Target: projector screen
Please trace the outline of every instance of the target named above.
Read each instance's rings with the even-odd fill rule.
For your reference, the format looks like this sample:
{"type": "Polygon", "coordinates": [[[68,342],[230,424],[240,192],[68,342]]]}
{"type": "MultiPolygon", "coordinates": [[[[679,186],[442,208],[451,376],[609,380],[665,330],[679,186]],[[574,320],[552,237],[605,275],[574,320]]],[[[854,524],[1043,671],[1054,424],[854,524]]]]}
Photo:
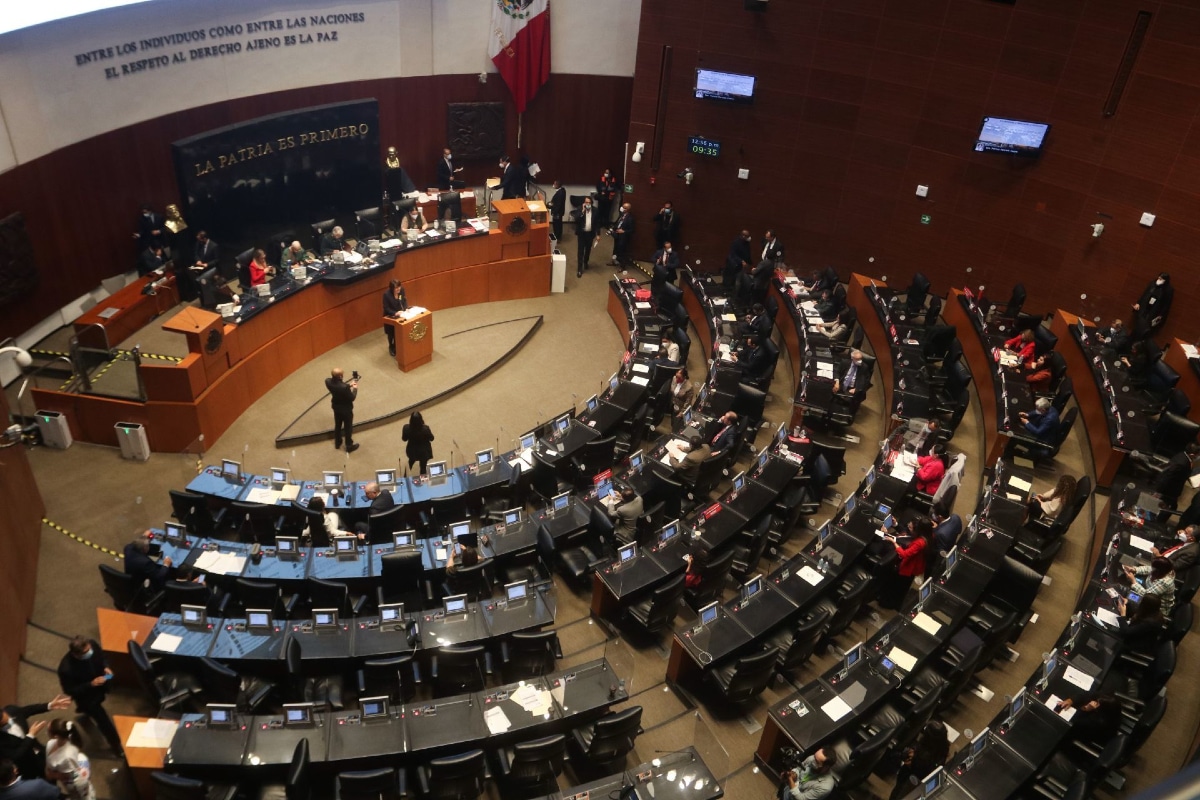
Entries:
{"type": "Polygon", "coordinates": [[[6,4],[4,13],[0,15],[0,34],[6,33],[56,20],[105,9],[144,2],[148,0],[56,0],[56,2],[40,3],[28,3],[14,2],[6,4]]]}
{"type": "Polygon", "coordinates": [[[267,247],[277,233],[292,231],[307,245],[312,237],[309,224],[334,218],[340,223],[352,222],[355,210],[378,206],[383,189],[377,101],[370,99],[313,107],[255,119],[174,142],[172,152],[185,218],[193,229],[206,229],[214,240],[226,245],[267,247]]]}

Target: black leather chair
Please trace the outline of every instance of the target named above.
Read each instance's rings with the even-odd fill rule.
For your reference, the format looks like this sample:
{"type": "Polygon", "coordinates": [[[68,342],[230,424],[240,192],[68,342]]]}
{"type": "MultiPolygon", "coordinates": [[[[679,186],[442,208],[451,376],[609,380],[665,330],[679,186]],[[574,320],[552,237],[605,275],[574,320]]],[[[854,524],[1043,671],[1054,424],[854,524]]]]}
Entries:
{"type": "Polygon", "coordinates": [[[1084,797],[1090,797],[1092,791],[1100,785],[1124,757],[1128,746],[1128,737],[1118,732],[1106,745],[1096,758],[1072,759],[1066,752],[1058,751],[1039,772],[1033,783],[1033,791],[1042,797],[1067,798],[1079,780],[1079,771],[1083,773],[1085,786],[1084,797]]]}
{"type": "Polygon", "coordinates": [[[238,541],[258,543],[264,546],[272,546],[284,522],[284,518],[274,506],[238,501],[233,501],[229,506],[227,515],[229,527],[235,530],[238,541]]]}
{"type": "Polygon", "coordinates": [[[824,635],[832,615],[828,609],[815,609],[812,613],[798,620],[796,624],[782,627],[764,640],[764,645],[778,649],[776,670],[787,675],[805,664],[812,657],[818,643],[824,635]]]}
{"type": "Polygon", "coordinates": [[[771,519],[768,514],[762,514],[757,524],[751,529],[741,531],[735,538],[732,549],[734,556],[731,571],[736,580],[742,581],[758,570],[758,566],[767,545],[771,519]]]}
{"type": "Polygon", "coordinates": [[[235,259],[237,266],[237,276],[239,284],[243,292],[249,291],[251,286],[251,278],[249,266],[254,256],[254,249],[250,248],[238,254],[235,259]]]}
{"type": "Polygon", "coordinates": [[[291,618],[299,599],[299,594],[284,596],[279,585],[268,581],[256,581],[238,577],[234,583],[229,611],[235,610],[244,614],[247,609],[269,609],[276,619],[286,620],[291,618]]]}
{"type": "Polygon", "coordinates": [[[370,697],[387,696],[392,703],[408,702],[414,698],[418,687],[422,681],[419,664],[410,653],[385,658],[365,660],[356,673],[357,692],[359,697],[370,697]]]}
{"type": "Polygon", "coordinates": [[[162,601],[162,592],[139,585],[135,578],[107,564],[99,564],[99,569],[102,579],[105,593],[109,595],[116,609],[130,613],[157,615],[162,601]]]}
{"type": "Polygon", "coordinates": [[[811,453],[813,458],[819,456],[824,459],[828,467],[831,478],[829,485],[836,485],[839,477],[846,474],[846,447],[819,440],[814,437],[810,439],[812,448],[811,453]]]}
{"type": "Polygon", "coordinates": [[[355,211],[356,229],[356,238],[361,242],[371,238],[378,237],[382,230],[381,217],[381,211],[379,207],[361,209],[355,211]]]}
{"type": "Polygon", "coordinates": [[[558,660],[563,657],[561,646],[556,630],[515,631],[500,643],[502,667],[509,681],[538,677],[555,670],[558,660]]]}
{"type": "Polygon", "coordinates": [[[1003,316],[1009,319],[1016,319],[1020,313],[1027,296],[1026,290],[1023,283],[1017,283],[1013,288],[1010,298],[1006,307],[1003,312],[1003,316]]]}
{"type": "Polygon", "coordinates": [[[830,643],[850,626],[865,602],[871,583],[869,576],[864,575],[856,578],[856,582],[842,593],[840,598],[833,599],[827,598],[819,603],[816,608],[830,612],[830,623],[818,645],[819,648],[830,643]]]}
{"type": "Polygon", "coordinates": [[[327,232],[332,230],[336,225],[336,220],[333,218],[316,222],[309,224],[313,234],[313,251],[320,252],[323,235],[327,232]]]}
{"type": "Polygon", "coordinates": [[[368,541],[372,544],[392,544],[392,532],[404,530],[408,525],[411,510],[409,506],[401,504],[377,514],[369,514],[367,524],[368,541]]]}
{"type": "Polygon", "coordinates": [[[490,778],[484,753],[479,749],[453,756],[433,759],[417,767],[417,773],[421,795],[432,800],[473,800],[483,795],[486,780],[490,778]]]}
{"type": "Polygon", "coordinates": [[[256,800],[311,800],[313,793],[310,773],[310,754],[308,738],[301,738],[297,743],[283,783],[262,785],[256,800]]]}
{"type": "Polygon", "coordinates": [[[522,464],[518,464],[512,468],[509,480],[502,491],[495,496],[489,498],[484,502],[481,515],[484,520],[492,522],[501,521],[503,512],[512,508],[525,507],[528,497],[528,475],[523,469],[522,464]]]}
{"type": "Polygon", "coordinates": [[[968,618],[967,625],[981,638],[986,640],[993,629],[1002,624],[1009,612],[1016,612],[1016,618],[1008,638],[1009,643],[1017,640],[1032,616],[1032,605],[1042,584],[1042,575],[1011,557],[1006,556],[979,603],[968,618]]]}
{"type": "Polygon", "coordinates": [[[494,581],[492,571],[493,565],[491,559],[483,559],[470,566],[457,566],[453,574],[448,573],[442,587],[444,595],[466,594],[471,602],[489,599],[493,593],[494,581]]]}
{"type": "Polygon", "coordinates": [[[416,610],[424,608],[432,601],[432,593],[426,583],[421,552],[416,549],[410,551],[403,551],[384,554],[381,559],[382,564],[380,582],[376,588],[377,604],[401,602],[405,604],[406,609],[416,610]]]}
{"type": "Polygon", "coordinates": [[[656,633],[672,625],[676,616],[685,588],[685,576],[681,574],[654,590],[648,598],[626,609],[626,615],[638,628],[647,633],[656,633]]]}
{"type": "Polygon", "coordinates": [[[558,776],[562,773],[566,756],[566,737],[562,733],[530,741],[520,742],[511,747],[501,748],[496,753],[498,772],[505,797],[512,795],[523,798],[556,794],[558,776]]]}
{"type": "Polygon", "coordinates": [[[233,704],[242,712],[252,713],[267,700],[275,689],[275,684],[261,678],[241,675],[235,670],[211,658],[203,657],[200,661],[200,679],[207,702],[233,704]]]}
{"type": "Polygon", "coordinates": [[[895,728],[886,728],[857,744],[847,739],[842,739],[830,746],[838,758],[833,769],[837,780],[838,793],[842,795],[862,785],[867,780],[886,754],[894,732],[895,728]]]}
{"type": "Polygon", "coordinates": [[[928,278],[922,272],[917,272],[905,292],[905,310],[909,316],[919,315],[923,312],[931,284],[928,278]]]}
{"type": "Polygon", "coordinates": [[[762,693],[769,684],[776,671],[776,662],[780,651],[773,647],[757,653],[739,658],[720,668],[706,671],[705,675],[725,700],[733,704],[744,705],[762,693]]]}
{"type": "Polygon", "coordinates": [[[151,781],[154,787],[155,800],[233,800],[237,795],[237,785],[208,784],[200,780],[181,776],[161,771],[153,771],[151,775],[151,781]]]}
{"type": "Polygon", "coordinates": [[[204,607],[208,616],[223,617],[229,597],[226,593],[215,592],[205,584],[174,581],[169,581],[164,585],[161,612],[179,614],[182,605],[195,605],[204,607]]]}
{"type": "Polygon", "coordinates": [[[156,670],[155,662],[151,661],[139,643],[131,639],[127,644],[127,649],[137,674],[139,682],[146,693],[158,706],[158,716],[165,717],[168,712],[175,712],[182,707],[185,709],[194,696],[199,694],[201,690],[200,684],[192,675],[177,671],[165,671],[160,673],[156,670]]]}
{"type": "Polygon", "coordinates": [[[732,548],[723,553],[711,558],[707,563],[698,565],[696,569],[700,575],[700,581],[697,586],[685,589],[684,597],[686,603],[695,611],[719,598],[729,576],[735,554],[732,548]]]}
{"type": "Polygon", "coordinates": [[[297,639],[291,638],[285,646],[285,662],[289,683],[289,694],[294,702],[309,702],[326,705],[336,710],[342,710],[344,706],[344,683],[340,675],[327,675],[313,676],[307,675],[303,666],[301,646],[297,639]]]}
{"type": "Polygon", "coordinates": [[[172,507],[172,516],[184,526],[188,532],[197,535],[206,535],[213,532],[223,521],[225,513],[223,508],[214,513],[206,496],[182,490],[169,489],[169,495],[172,507]]]}
{"type": "Polygon", "coordinates": [[[366,595],[351,595],[347,584],[337,581],[332,581],[309,577],[306,582],[310,608],[336,608],[341,617],[359,616],[366,603],[366,595]]]}
{"type": "Polygon", "coordinates": [[[336,800],[398,800],[404,796],[402,772],[390,767],[370,770],[342,772],[338,774],[336,784],[336,800]]]}
{"type": "Polygon", "coordinates": [[[577,752],[578,759],[572,759],[573,767],[587,765],[604,774],[619,770],[623,765],[627,754],[633,749],[636,738],[642,731],[640,724],[643,710],[641,706],[634,706],[618,712],[611,712],[587,726],[572,730],[570,736],[571,745],[577,752]]]}
{"type": "Polygon", "coordinates": [[[491,657],[482,645],[471,645],[467,646],[445,646],[438,649],[430,659],[430,672],[435,696],[442,697],[471,692],[482,691],[486,684],[486,676],[493,673],[491,657]]]}
{"type": "Polygon", "coordinates": [[[905,706],[901,697],[882,705],[859,730],[858,735],[859,740],[865,740],[886,729],[892,730],[892,752],[901,752],[915,740],[926,724],[930,721],[940,705],[942,696],[946,688],[945,680],[931,672],[935,680],[926,686],[924,694],[911,705],[905,706]]]}
{"type": "Polygon", "coordinates": [[[611,562],[611,554],[603,548],[589,529],[580,530],[562,537],[556,543],[544,526],[540,526],[537,534],[538,550],[546,565],[561,572],[566,578],[581,586],[596,569],[611,562]]]}

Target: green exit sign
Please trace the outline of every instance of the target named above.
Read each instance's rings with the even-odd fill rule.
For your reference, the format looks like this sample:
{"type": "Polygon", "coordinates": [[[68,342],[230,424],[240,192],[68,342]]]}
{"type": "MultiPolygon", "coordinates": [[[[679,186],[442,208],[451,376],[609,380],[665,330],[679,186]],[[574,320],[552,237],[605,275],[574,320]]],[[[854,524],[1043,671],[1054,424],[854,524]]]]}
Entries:
{"type": "Polygon", "coordinates": [[[921,224],[925,225],[929,225],[931,222],[931,215],[923,214],[920,218],[921,224]]]}
{"type": "Polygon", "coordinates": [[[625,194],[633,193],[634,189],[633,184],[626,183],[623,190],[625,194]]]}

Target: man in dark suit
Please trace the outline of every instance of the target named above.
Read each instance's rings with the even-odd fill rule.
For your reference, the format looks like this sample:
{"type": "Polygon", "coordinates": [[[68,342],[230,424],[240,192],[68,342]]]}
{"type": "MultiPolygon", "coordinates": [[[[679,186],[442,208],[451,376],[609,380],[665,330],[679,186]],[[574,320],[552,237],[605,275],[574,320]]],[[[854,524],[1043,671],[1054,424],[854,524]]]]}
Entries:
{"type": "Polygon", "coordinates": [[[339,226],[334,226],[331,230],[322,235],[320,242],[320,250],[323,257],[331,253],[342,250],[344,230],[339,226]]]}
{"type": "Polygon", "coordinates": [[[739,275],[743,274],[746,269],[750,267],[752,256],[750,248],[751,236],[749,230],[743,230],[731,244],[727,256],[723,273],[723,285],[728,292],[733,289],[739,275]]]}
{"type": "Polygon", "coordinates": [[[346,444],[346,452],[350,453],[358,449],[359,445],[352,441],[353,407],[356,398],[358,382],[356,377],[347,383],[344,379],[344,371],[340,368],[334,368],[331,372],[331,376],[324,381],[331,398],[331,405],[334,417],[335,448],[340,449],[344,437],[346,444]]]}
{"type": "Polygon", "coordinates": [[[36,737],[49,723],[45,720],[29,723],[30,717],[68,708],[71,701],[67,695],[61,693],[49,702],[24,706],[8,705],[0,709],[0,759],[10,760],[25,779],[33,779],[45,774],[45,756],[43,747],[36,737]]]}
{"type": "Polygon", "coordinates": [[[635,221],[632,215],[632,204],[627,202],[622,204],[617,220],[614,224],[613,233],[614,244],[612,264],[623,267],[627,266],[629,262],[628,253],[635,227],[635,221]]]}
{"type": "Polygon", "coordinates": [[[784,250],[782,242],[779,240],[774,231],[769,229],[764,236],[763,247],[761,254],[760,261],[765,262],[770,262],[773,268],[784,258],[784,250]]]}
{"type": "Polygon", "coordinates": [[[653,268],[656,275],[661,268],[667,282],[675,283],[677,279],[677,272],[679,265],[679,258],[677,252],[673,248],[672,242],[667,240],[660,245],[660,249],[655,252],[653,268]]]}
{"type": "Polygon", "coordinates": [[[679,223],[679,218],[673,207],[672,202],[668,200],[654,217],[654,231],[656,246],[660,249],[664,248],[664,243],[676,240],[679,223]]]}
{"type": "Polygon", "coordinates": [[[840,377],[834,379],[833,390],[835,395],[840,394],[845,395],[849,401],[852,409],[856,410],[865,398],[870,379],[870,372],[864,361],[863,353],[856,349],[851,351],[849,361],[840,377]]]}
{"type": "Polygon", "coordinates": [[[57,786],[40,777],[23,777],[15,764],[10,759],[1,759],[0,764],[0,798],[7,800],[57,800],[60,796],[57,786]]]}
{"type": "Polygon", "coordinates": [[[109,667],[97,641],[77,636],[71,641],[68,651],[59,662],[57,673],[62,691],[74,700],[77,712],[91,718],[108,743],[114,755],[120,759],[124,756],[120,735],[103,705],[113,673],[109,667]]]}
{"type": "Polygon", "coordinates": [[[593,206],[591,197],[585,197],[582,204],[581,208],[573,213],[575,218],[575,230],[578,250],[577,277],[581,277],[583,273],[588,267],[592,249],[598,239],[602,223],[600,215],[593,206]]]}
{"type": "Polygon", "coordinates": [[[219,246],[209,238],[206,231],[202,230],[197,232],[193,264],[200,271],[216,264],[219,258],[219,246]]]}
{"type": "Polygon", "coordinates": [[[1163,504],[1171,509],[1176,508],[1179,497],[1191,473],[1194,461],[1200,453],[1200,445],[1192,443],[1171,458],[1155,480],[1153,484],[1153,490],[1161,499],[1163,504]]]}
{"type": "Polygon", "coordinates": [[[507,156],[503,156],[499,164],[502,171],[500,182],[500,186],[502,190],[502,199],[517,199],[525,196],[525,181],[521,169],[511,163],[507,156]]]}
{"type": "Polygon", "coordinates": [[[1168,544],[1164,543],[1152,548],[1151,552],[1153,556],[1166,558],[1170,561],[1178,578],[1182,578],[1185,572],[1194,567],[1200,554],[1200,546],[1197,542],[1199,532],[1196,525],[1190,525],[1184,529],[1177,531],[1176,540],[1168,544]]]}
{"type": "Polygon", "coordinates": [[[165,244],[165,220],[163,216],[154,212],[149,204],[142,204],[137,224],[138,230],[133,236],[138,242],[139,248],[145,248],[154,245],[161,247],[165,244]]]}
{"type": "Polygon", "coordinates": [[[454,176],[462,171],[463,167],[455,167],[452,158],[452,153],[450,147],[444,147],[442,157],[437,164],[437,182],[438,188],[445,191],[460,189],[466,185],[462,180],[455,180],[454,176]]]}
{"type": "Polygon", "coordinates": [[[745,381],[757,381],[766,377],[771,369],[771,353],[758,335],[750,335],[745,338],[739,351],[737,361],[745,381]]]}
{"type": "Polygon", "coordinates": [[[720,426],[715,435],[710,438],[712,454],[719,455],[735,444],[738,433],[738,416],[734,411],[728,411],[719,420],[720,426]]]}
{"type": "Polygon", "coordinates": [[[164,252],[162,245],[152,245],[144,250],[139,260],[138,271],[139,276],[144,276],[156,271],[162,269],[165,263],[164,252]]]}
{"type": "MultiPolygon", "coordinates": [[[[378,483],[370,482],[364,488],[364,494],[370,502],[369,515],[374,516],[385,512],[396,506],[391,492],[383,491],[378,483]]],[[[369,522],[360,522],[355,524],[355,531],[362,537],[369,533],[369,522]]]]}
{"type": "Polygon", "coordinates": [[[755,337],[759,340],[770,337],[773,327],[773,321],[762,304],[756,303],[752,306],[751,313],[746,315],[739,327],[743,335],[755,337]]]}
{"type": "Polygon", "coordinates": [[[566,191],[559,180],[554,180],[553,185],[553,191],[548,202],[548,208],[550,215],[553,233],[557,246],[561,246],[562,234],[566,203],[566,191]]]}
{"type": "Polygon", "coordinates": [[[146,531],[124,547],[124,570],[126,574],[133,576],[139,585],[148,582],[151,588],[157,591],[161,591],[171,573],[172,561],[170,557],[164,557],[161,564],[152,559],[149,554],[152,532],[146,531]]]}
{"type": "Polygon", "coordinates": [[[757,302],[764,302],[768,292],[771,278],[783,257],[783,245],[772,230],[768,230],[764,239],[760,262],[753,269],[754,288],[753,297],[757,302]]]}
{"type": "MultiPolygon", "coordinates": [[[[383,316],[389,318],[398,318],[401,312],[407,309],[406,293],[400,280],[394,278],[389,284],[388,288],[384,291],[382,300],[383,316]]],[[[389,323],[384,323],[384,330],[388,343],[390,355],[394,357],[396,353],[395,334],[395,326],[389,323]]]]}

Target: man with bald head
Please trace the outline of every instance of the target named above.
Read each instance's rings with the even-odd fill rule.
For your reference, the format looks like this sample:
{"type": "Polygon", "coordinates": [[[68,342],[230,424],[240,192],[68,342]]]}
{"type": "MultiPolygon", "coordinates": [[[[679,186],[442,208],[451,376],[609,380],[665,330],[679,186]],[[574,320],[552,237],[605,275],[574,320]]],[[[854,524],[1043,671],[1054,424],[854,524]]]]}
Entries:
{"type": "MultiPolygon", "coordinates": [[[[383,490],[377,482],[372,481],[364,487],[364,495],[370,502],[369,515],[374,516],[385,512],[395,507],[395,502],[391,492],[383,490]]],[[[369,533],[370,527],[368,522],[360,522],[355,525],[355,530],[362,537],[369,533]]]]}
{"type": "Polygon", "coordinates": [[[313,261],[313,256],[303,248],[300,242],[297,240],[292,242],[290,246],[284,249],[281,258],[281,264],[284,268],[289,270],[295,266],[302,266],[313,261]]]}
{"type": "Polygon", "coordinates": [[[353,407],[356,398],[358,382],[356,375],[349,383],[344,380],[344,371],[340,368],[334,368],[331,372],[331,376],[324,381],[331,398],[331,402],[334,418],[334,427],[335,449],[341,449],[343,437],[346,443],[346,452],[350,453],[358,449],[359,445],[352,441],[353,407]]]}

